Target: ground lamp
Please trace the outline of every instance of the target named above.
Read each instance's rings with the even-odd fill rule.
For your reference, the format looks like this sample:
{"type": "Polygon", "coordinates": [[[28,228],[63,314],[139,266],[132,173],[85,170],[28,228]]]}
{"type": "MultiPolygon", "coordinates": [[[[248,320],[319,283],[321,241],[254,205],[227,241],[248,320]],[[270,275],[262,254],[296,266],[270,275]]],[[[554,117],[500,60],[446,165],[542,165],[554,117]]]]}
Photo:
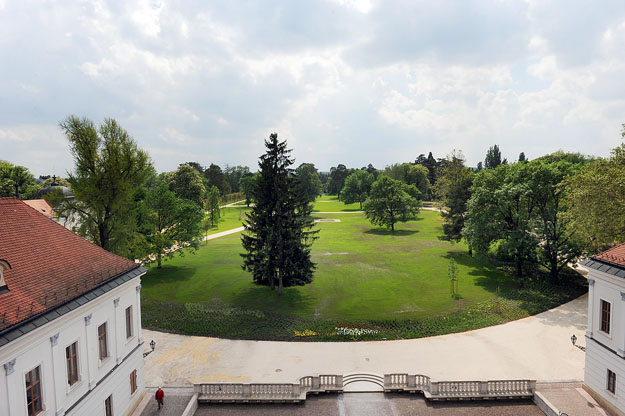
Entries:
{"type": "Polygon", "coordinates": [[[151,340],[151,342],[149,344],[151,348],[151,350],[143,353],[143,357],[145,357],[151,353],[155,350],[156,342],[153,340],[151,340]]]}

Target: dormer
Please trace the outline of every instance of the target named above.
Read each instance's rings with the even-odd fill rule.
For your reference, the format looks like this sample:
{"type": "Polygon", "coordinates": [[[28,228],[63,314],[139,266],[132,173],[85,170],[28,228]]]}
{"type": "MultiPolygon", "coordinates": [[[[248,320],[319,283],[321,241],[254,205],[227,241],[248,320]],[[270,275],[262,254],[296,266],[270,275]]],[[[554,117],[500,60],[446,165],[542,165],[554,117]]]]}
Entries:
{"type": "Polygon", "coordinates": [[[1,259],[0,260],[0,295],[4,293],[9,291],[6,282],[4,278],[4,271],[6,270],[10,270],[11,266],[9,262],[5,260],[1,259]]]}

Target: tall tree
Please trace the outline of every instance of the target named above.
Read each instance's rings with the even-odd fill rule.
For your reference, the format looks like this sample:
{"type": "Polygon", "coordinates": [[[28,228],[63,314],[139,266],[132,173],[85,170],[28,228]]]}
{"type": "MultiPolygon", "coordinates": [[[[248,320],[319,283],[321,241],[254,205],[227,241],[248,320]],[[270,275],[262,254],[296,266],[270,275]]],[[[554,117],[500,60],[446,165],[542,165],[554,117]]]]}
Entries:
{"type": "Polygon", "coordinates": [[[348,204],[356,202],[360,203],[360,210],[363,206],[363,203],[367,198],[374,180],[373,175],[365,170],[357,170],[349,175],[346,179],[341,193],[344,203],[348,204]]]}
{"type": "Polygon", "coordinates": [[[206,206],[206,210],[208,214],[210,221],[211,226],[217,226],[218,222],[221,215],[221,211],[219,197],[219,191],[217,187],[213,185],[210,189],[207,195],[206,206]]]}
{"type": "Polygon", "coordinates": [[[526,161],[526,157],[524,153],[525,152],[521,152],[519,155],[518,160],[518,162],[524,162],[526,161]]]}
{"type": "Polygon", "coordinates": [[[246,231],[242,236],[242,244],[246,252],[242,256],[244,260],[243,269],[252,273],[253,278],[257,283],[268,285],[273,290],[278,283],[278,294],[282,294],[284,286],[301,285],[312,282],[315,266],[311,259],[310,251],[317,231],[312,230],[314,224],[311,217],[312,205],[303,203],[295,190],[295,176],[291,167],[294,161],[289,156],[291,150],[287,149],[286,141],[280,142],[276,133],[272,133],[265,143],[266,153],[260,157],[258,179],[255,184],[253,195],[255,203],[244,224],[246,231]]]}
{"type": "MultiPolygon", "coordinates": [[[[448,161],[443,168],[437,181],[435,190],[438,197],[444,204],[444,208],[441,213],[444,220],[443,229],[444,234],[443,239],[457,242],[462,239],[462,231],[464,227],[466,207],[467,202],[471,196],[470,189],[473,182],[474,173],[470,169],[465,166],[465,159],[461,152],[454,151],[447,157],[448,161]]],[[[471,254],[471,248],[469,245],[469,251],[471,254]]]]}
{"type": "Polygon", "coordinates": [[[205,174],[204,173],[204,169],[202,165],[200,163],[196,162],[187,162],[183,164],[193,168],[201,175],[205,174]]]}
{"type": "Polygon", "coordinates": [[[221,195],[224,195],[230,193],[231,189],[226,177],[226,176],[222,170],[218,165],[211,163],[209,167],[204,170],[204,175],[208,183],[206,187],[207,189],[214,185],[219,189],[221,195]]]}
{"type": "MultiPolygon", "coordinates": [[[[104,249],[123,255],[124,237],[136,230],[136,218],[130,214],[134,208],[133,191],[142,185],[150,171],[151,164],[147,153],[140,149],[135,142],[121,126],[113,119],[106,119],[97,129],[89,119],[70,116],[59,124],[69,141],[71,152],[74,158],[75,168],[67,177],[76,199],[65,202],[63,212],[71,215],[78,220],[77,232],[81,235],[87,237],[104,249]]],[[[57,213],[62,214],[57,208],[57,213]]]]}
{"type": "Polygon", "coordinates": [[[394,225],[398,222],[405,222],[417,216],[421,204],[417,197],[419,192],[414,185],[407,185],[397,180],[391,178],[385,175],[381,175],[372,185],[369,198],[365,202],[364,206],[365,214],[372,224],[389,227],[394,232],[394,225]]]}
{"type": "Polygon", "coordinates": [[[204,205],[204,200],[206,192],[202,179],[198,171],[194,168],[188,165],[183,164],[175,171],[171,172],[167,175],[169,184],[169,189],[175,193],[177,197],[193,201],[201,207],[204,205]]]}
{"type": "Polygon", "coordinates": [[[177,197],[174,192],[170,191],[166,183],[162,182],[150,190],[147,196],[146,203],[149,214],[149,219],[146,229],[146,238],[148,245],[148,255],[157,262],[157,268],[162,268],[162,259],[172,257],[176,252],[180,255],[184,254],[183,248],[197,249],[199,245],[202,222],[202,210],[195,202],[177,197]]]}
{"type": "Polygon", "coordinates": [[[486,155],[484,163],[484,169],[493,169],[497,167],[502,164],[501,153],[499,149],[499,146],[495,144],[495,145],[489,148],[486,155]]]}
{"type": "Polygon", "coordinates": [[[309,163],[302,163],[295,171],[296,176],[295,187],[296,192],[299,193],[300,199],[308,203],[312,203],[322,193],[322,185],[317,170],[313,164],[309,163]]]}
{"type": "Polygon", "coordinates": [[[331,167],[329,179],[327,185],[327,190],[328,194],[333,195],[338,195],[340,200],[340,193],[344,185],[345,180],[350,172],[344,164],[340,164],[335,167],[331,167]]]}
{"type": "Polygon", "coordinates": [[[579,257],[584,251],[582,242],[578,235],[576,228],[571,226],[569,218],[565,215],[569,207],[565,198],[566,188],[560,185],[566,178],[571,176],[581,168],[582,164],[573,164],[566,161],[561,161],[549,163],[539,160],[535,160],[527,163],[532,172],[534,186],[533,192],[536,208],[536,219],[533,233],[539,236],[541,243],[537,246],[539,262],[549,270],[552,284],[558,283],[560,271],[570,263],[575,263],[579,257]]]}
{"type": "Polygon", "coordinates": [[[251,175],[249,167],[245,166],[229,166],[227,164],[223,171],[230,188],[230,192],[240,192],[239,183],[242,177],[251,175]]]}
{"type": "MultiPolygon", "coordinates": [[[[569,209],[567,215],[572,222],[573,226],[584,240],[588,241],[595,253],[621,242],[625,241],[625,142],[618,147],[613,149],[609,158],[601,159],[585,166],[583,170],[568,178],[564,183],[566,190],[569,209]]],[[[624,124],[623,134],[625,138],[625,125],[624,124]]]]}
{"type": "Polygon", "coordinates": [[[251,201],[254,188],[258,175],[254,173],[254,175],[245,176],[240,179],[239,183],[239,187],[240,191],[244,194],[247,206],[249,207],[251,201]]]}
{"type": "Polygon", "coordinates": [[[414,165],[409,163],[404,163],[400,164],[393,164],[385,168],[384,174],[394,179],[399,180],[408,185],[415,185],[423,197],[430,197],[430,191],[429,172],[426,167],[418,164],[414,165]]]}
{"type": "Polygon", "coordinates": [[[37,192],[41,189],[41,185],[37,183],[35,178],[29,170],[29,169],[23,166],[12,165],[11,163],[0,160],[0,197],[15,197],[23,199],[32,199],[36,197],[37,192]]]}
{"type": "MultiPolygon", "coordinates": [[[[486,253],[495,241],[499,241],[498,250],[499,256],[511,258],[515,264],[516,274],[520,279],[524,274],[524,266],[528,263],[535,263],[536,247],[538,243],[538,237],[531,232],[531,224],[535,208],[535,201],[532,195],[534,185],[532,176],[527,164],[517,164],[510,165],[501,165],[494,169],[486,169],[475,175],[474,181],[471,191],[471,197],[467,203],[467,210],[463,234],[472,248],[482,253],[486,253]]],[[[524,283],[521,278],[520,284],[524,283]]]]}

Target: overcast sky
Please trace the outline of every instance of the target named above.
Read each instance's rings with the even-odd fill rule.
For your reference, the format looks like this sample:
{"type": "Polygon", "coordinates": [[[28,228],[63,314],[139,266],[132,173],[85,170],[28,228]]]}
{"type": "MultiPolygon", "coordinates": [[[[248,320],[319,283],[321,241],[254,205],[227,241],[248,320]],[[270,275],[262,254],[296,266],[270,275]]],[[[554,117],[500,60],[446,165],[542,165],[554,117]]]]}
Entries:
{"type": "Polygon", "coordinates": [[[0,159],[27,166],[36,174],[65,174],[74,164],[58,123],[70,114],[87,117],[99,124],[105,117],[115,118],[151,156],[158,171],[172,170],[185,161],[249,166],[255,171],[264,140],[274,130],[292,148],[296,163],[311,162],[324,171],[341,162],[351,168],[413,161],[421,153],[442,157],[459,148],[473,167],[483,158],[489,145],[499,144],[504,157],[513,162],[522,150],[530,159],[559,149],[606,157],[621,141],[621,123],[625,122],[625,1],[610,1],[415,1],[303,0],[267,1],[52,1],[0,0],[0,159]]]}

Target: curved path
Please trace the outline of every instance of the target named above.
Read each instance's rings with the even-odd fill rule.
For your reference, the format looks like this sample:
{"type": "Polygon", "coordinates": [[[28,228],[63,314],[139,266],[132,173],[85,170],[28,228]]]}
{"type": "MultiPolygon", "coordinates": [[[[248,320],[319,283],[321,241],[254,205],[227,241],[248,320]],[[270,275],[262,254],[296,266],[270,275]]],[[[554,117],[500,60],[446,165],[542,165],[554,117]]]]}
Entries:
{"type": "Polygon", "coordinates": [[[147,386],[184,386],[194,382],[293,382],[304,375],[323,374],[344,374],[357,372],[378,373],[404,372],[428,375],[435,380],[535,379],[541,382],[583,380],[584,353],[571,345],[570,336],[576,334],[579,345],[585,345],[584,333],[587,322],[587,294],[566,304],[534,316],[500,325],[462,333],[410,340],[366,342],[284,342],[232,340],[204,337],[176,335],[146,330],[142,330],[146,346],[153,338],[156,342],[156,351],[145,358],[145,376],[147,386]]]}

